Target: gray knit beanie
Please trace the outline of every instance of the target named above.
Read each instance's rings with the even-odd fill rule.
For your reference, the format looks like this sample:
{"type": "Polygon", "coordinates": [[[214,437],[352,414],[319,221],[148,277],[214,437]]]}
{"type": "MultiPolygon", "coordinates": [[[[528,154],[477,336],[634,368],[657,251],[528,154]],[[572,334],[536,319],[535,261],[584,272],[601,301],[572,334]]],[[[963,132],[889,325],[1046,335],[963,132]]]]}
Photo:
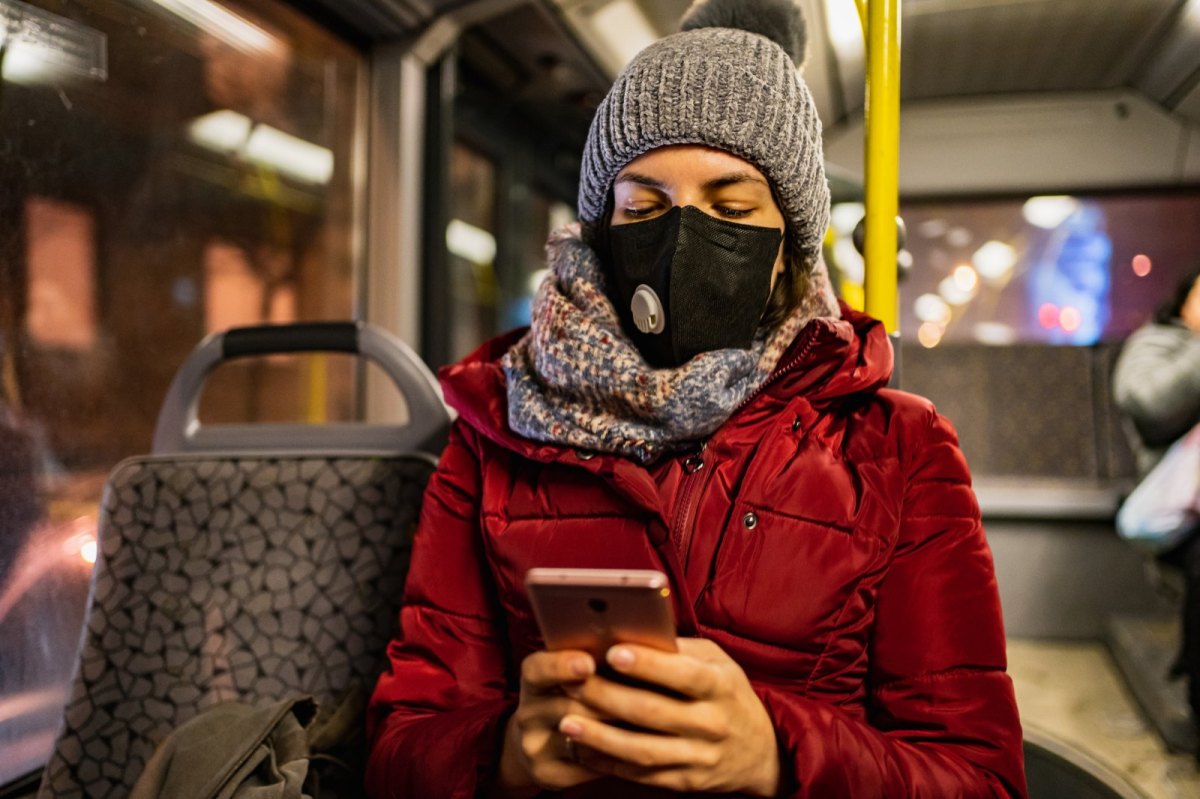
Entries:
{"type": "Polygon", "coordinates": [[[627,163],[655,148],[676,144],[702,144],[728,151],[752,163],[768,178],[782,207],[792,247],[807,258],[817,256],[828,223],[830,198],[823,162],[821,126],[811,94],[797,71],[803,60],[806,33],[803,17],[793,0],[697,0],[683,18],[680,31],[646,48],[624,69],[595,113],[583,154],[578,210],[587,238],[594,240],[615,177],[627,163]]]}

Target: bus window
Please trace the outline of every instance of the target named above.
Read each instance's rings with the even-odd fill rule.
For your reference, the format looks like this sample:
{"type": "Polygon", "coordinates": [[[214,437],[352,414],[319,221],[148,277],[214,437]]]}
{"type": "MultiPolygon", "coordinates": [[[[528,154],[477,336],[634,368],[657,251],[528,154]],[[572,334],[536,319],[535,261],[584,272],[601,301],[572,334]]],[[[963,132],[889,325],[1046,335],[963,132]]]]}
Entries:
{"type": "MultiPolygon", "coordinates": [[[[365,63],[360,53],[278,0],[214,0],[198,13],[189,5],[128,0],[0,0],[0,18],[9,34],[0,54],[0,129],[4,129],[0,201],[0,784],[39,767],[50,751],[80,632],[90,572],[97,555],[98,501],[106,472],[123,457],[148,451],[159,403],[181,358],[209,331],[237,324],[353,317],[359,270],[355,245],[360,199],[355,164],[364,132],[357,123],[365,63]]],[[[353,418],[355,375],[349,363],[289,359],[214,376],[201,414],[222,420],[353,418]],[[290,404],[271,401],[282,385],[301,387],[300,399],[290,404]]]]}
{"type": "Polygon", "coordinates": [[[451,360],[465,356],[481,342],[501,332],[529,324],[533,294],[546,273],[544,249],[550,230],[574,220],[574,209],[541,190],[514,181],[509,193],[520,195],[521,207],[529,212],[515,215],[507,229],[512,257],[499,258],[495,201],[497,170],[494,162],[464,144],[455,144],[451,158],[451,179],[453,190],[446,240],[451,278],[446,313],[440,317],[448,330],[451,360]]]}
{"type": "Polygon", "coordinates": [[[450,218],[446,231],[449,273],[449,306],[446,310],[446,323],[449,328],[449,353],[452,361],[463,357],[495,332],[496,322],[497,288],[495,265],[497,251],[496,226],[496,166],[489,158],[461,143],[455,143],[450,156],[450,218]]]}
{"type": "MultiPolygon", "coordinates": [[[[1173,285],[1192,269],[1200,244],[1200,195],[1193,192],[1129,193],[1090,195],[1058,195],[951,201],[908,201],[901,207],[907,230],[900,314],[902,335],[928,349],[953,341],[998,346],[1020,343],[1083,345],[1121,341],[1148,318],[1173,285]]],[[[854,296],[862,279],[862,259],[850,243],[850,232],[862,215],[861,204],[847,203],[834,207],[831,256],[843,278],[843,295],[854,296]]]]}
{"type": "Polygon", "coordinates": [[[937,339],[974,340],[984,344],[1004,344],[1018,341],[1073,345],[1122,340],[1142,323],[1179,279],[1189,271],[1200,248],[1200,195],[1192,193],[1063,196],[1059,195],[956,203],[907,203],[903,211],[909,229],[913,268],[901,312],[905,330],[915,333],[925,347],[937,339]]]}
{"type": "Polygon", "coordinates": [[[505,297],[504,316],[500,329],[507,329],[530,324],[532,298],[538,286],[547,273],[545,266],[545,245],[550,232],[574,220],[575,209],[537,189],[533,189],[530,198],[530,214],[519,245],[519,257],[514,265],[513,273],[502,278],[503,293],[505,297]]]}

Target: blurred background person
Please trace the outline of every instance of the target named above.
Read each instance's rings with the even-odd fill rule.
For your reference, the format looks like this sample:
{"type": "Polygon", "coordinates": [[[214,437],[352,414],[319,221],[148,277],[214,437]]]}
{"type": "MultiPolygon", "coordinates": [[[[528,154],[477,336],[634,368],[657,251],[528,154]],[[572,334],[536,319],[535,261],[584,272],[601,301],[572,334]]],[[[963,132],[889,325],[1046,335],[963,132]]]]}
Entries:
{"type": "MultiPolygon", "coordinates": [[[[1144,478],[1162,458],[1169,447],[1200,422],[1200,267],[1195,268],[1178,284],[1171,298],[1159,308],[1152,319],[1132,334],[1122,350],[1113,376],[1116,403],[1126,417],[1128,436],[1137,459],[1138,473],[1144,478]]],[[[1200,538],[1194,529],[1183,541],[1158,556],[1159,561],[1183,571],[1183,592],[1180,651],[1172,668],[1173,675],[1187,678],[1188,698],[1194,723],[1200,722],[1200,538]]]]}

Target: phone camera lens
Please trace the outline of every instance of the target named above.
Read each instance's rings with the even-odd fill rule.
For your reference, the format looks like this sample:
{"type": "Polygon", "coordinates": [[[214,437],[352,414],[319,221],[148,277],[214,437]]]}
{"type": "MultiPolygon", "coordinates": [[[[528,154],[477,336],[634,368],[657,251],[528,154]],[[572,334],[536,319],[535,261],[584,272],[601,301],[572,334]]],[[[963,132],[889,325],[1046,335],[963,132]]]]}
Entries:
{"type": "Polygon", "coordinates": [[[608,604],[606,600],[598,598],[592,598],[588,600],[588,605],[590,609],[597,613],[604,613],[608,608],[608,604]]]}

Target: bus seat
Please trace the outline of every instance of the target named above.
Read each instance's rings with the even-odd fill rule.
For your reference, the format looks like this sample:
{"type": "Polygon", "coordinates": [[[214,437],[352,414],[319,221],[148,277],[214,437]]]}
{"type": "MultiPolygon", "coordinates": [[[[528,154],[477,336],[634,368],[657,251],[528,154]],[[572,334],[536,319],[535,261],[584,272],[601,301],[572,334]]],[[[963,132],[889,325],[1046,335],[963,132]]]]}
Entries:
{"type": "Polygon", "coordinates": [[[1049,732],[1023,721],[1024,748],[1028,793],[1029,799],[1149,799],[1146,795],[1130,781],[1087,753],[1066,743],[1049,732]]]}
{"type": "MultiPolygon", "coordinates": [[[[432,374],[402,341],[363,323],[328,323],[239,329],[208,337],[188,358],[174,379],[159,417],[152,455],[123,460],[110,476],[104,492],[90,607],[74,679],[55,748],[42,777],[39,797],[125,798],[158,743],[172,730],[209,706],[232,699],[256,703],[307,693],[331,708],[367,696],[385,664],[385,648],[395,626],[422,494],[451,421],[432,374]],[[299,350],[357,353],[379,364],[404,395],[410,418],[405,425],[199,425],[195,414],[206,375],[223,360],[299,350]]],[[[359,791],[352,779],[346,796],[359,791]]]]}

